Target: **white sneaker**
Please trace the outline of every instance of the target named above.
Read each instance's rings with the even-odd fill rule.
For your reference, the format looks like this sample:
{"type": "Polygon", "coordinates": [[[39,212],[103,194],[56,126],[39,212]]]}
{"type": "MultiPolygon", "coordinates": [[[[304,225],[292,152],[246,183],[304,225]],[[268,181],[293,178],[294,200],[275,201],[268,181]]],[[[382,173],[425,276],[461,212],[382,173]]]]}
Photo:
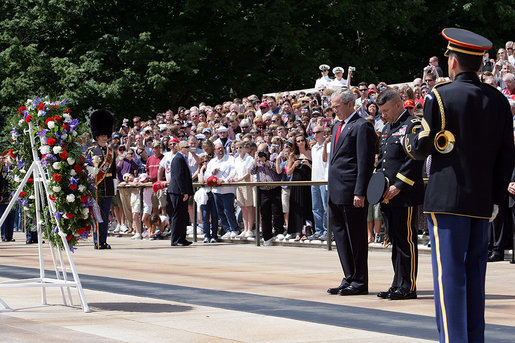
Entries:
{"type": "Polygon", "coordinates": [[[122,226],[121,224],[120,231],[122,233],[126,233],[130,230],[129,229],[124,223],[122,226]]]}
{"type": "Polygon", "coordinates": [[[253,232],[251,231],[245,231],[245,236],[246,238],[250,238],[254,237],[253,232]]]}
{"type": "Polygon", "coordinates": [[[290,234],[288,234],[283,238],[286,240],[293,239],[294,237],[293,236],[295,235],[288,233],[290,234]]]}
{"type": "Polygon", "coordinates": [[[238,235],[236,231],[231,231],[230,234],[230,238],[232,239],[237,237],[238,235]]]}
{"type": "Polygon", "coordinates": [[[209,238],[205,237],[203,241],[203,243],[209,243],[209,238]]]}
{"type": "Polygon", "coordinates": [[[142,237],[140,233],[137,233],[130,238],[134,240],[137,239],[141,239],[142,237]]]}
{"type": "Polygon", "coordinates": [[[278,234],[276,237],[277,240],[283,240],[285,238],[284,234],[278,234]]]}
{"type": "Polygon", "coordinates": [[[270,240],[266,240],[263,242],[263,246],[270,246],[272,241],[272,239],[268,239],[270,240]]]}
{"type": "Polygon", "coordinates": [[[231,232],[228,232],[224,234],[221,238],[224,239],[230,239],[231,232]]]}
{"type": "Polygon", "coordinates": [[[120,231],[121,225],[119,224],[118,223],[116,227],[113,231],[113,233],[119,233],[120,231]]]}
{"type": "Polygon", "coordinates": [[[244,238],[248,236],[246,236],[247,231],[243,231],[236,237],[240,238],[244,238]]]}

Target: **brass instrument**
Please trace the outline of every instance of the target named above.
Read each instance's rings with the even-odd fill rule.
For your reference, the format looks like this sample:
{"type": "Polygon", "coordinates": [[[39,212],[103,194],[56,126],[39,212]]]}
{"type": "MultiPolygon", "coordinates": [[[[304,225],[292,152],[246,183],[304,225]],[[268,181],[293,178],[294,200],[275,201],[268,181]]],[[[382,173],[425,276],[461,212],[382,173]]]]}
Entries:
{"type": "Polygon", "coordinates": [[[455,143],[455,136],[449,130],[445,130],[446,123],[445,118],[445,114],[442,100],[436,88],[434,88],[433,93],[435,94],[439,107],[441,115],[441,130],[435,135],[434,144],[435,148],[439,153],[446,154],[452,151],[454,147],[455,143]]]}

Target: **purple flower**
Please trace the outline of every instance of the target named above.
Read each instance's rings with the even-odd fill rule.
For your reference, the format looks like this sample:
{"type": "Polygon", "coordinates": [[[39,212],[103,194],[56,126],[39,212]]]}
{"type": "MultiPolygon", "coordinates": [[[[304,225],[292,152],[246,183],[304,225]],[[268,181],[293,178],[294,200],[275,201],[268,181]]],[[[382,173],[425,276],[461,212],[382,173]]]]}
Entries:
{"type": "Polygon", "coordinates": [[[64,104],[62,105],[66,104],[67,100],[68,99],[63,99],[62,101],[61,99],[61,104],[64,104]]]}
{"type": "Polygon", "coordinates": [[[46,111],[38,111],[38,116],[45,116],[46,115],[46,111]]]}
{"type": "Polygon", "coordinates": [[[52,232],[56,233],[60,232],[59,231],[58,227],[56,227],[52,229],[52,232]]]}
{"type": "Polygon", "coordinates": [[[70,131],[73,131],[75,128],[76,127],[80,124],[79,123],[78,119],[74,119],[70,122],[69,127],[70,125],[70,131]]]}
{"type": "Polygon", "coordinates": [[[18,169],[22,169],[25,165],[26,167],[26,163],[24,162],[22,162],[24,161],[20,159],[18,160],[17,161],[17,165],[18,169]]]}
{"type": "Polygon", "coordinates": [[[61,217],[64,213],[65,212],[61,212],[57,211],[53,213],[55,214],[54,215],[57,221],[60,221],[61,217]]]}
{"type": "Polygon", "coordinates": [[[49,130],[43,129],[41,129],[38,133],[39,137],[41,138],[45,137],[48,131],[49,130]]]}
{"type": "Polygon", "coordinates": [[[26,207],[28,204],[28,200],[22,200],[21,204],[22,204],[23,207],[26,207]]]}
{"type": "Polygon", "coordinates": [[[31,231],[34,232],[38,231],[37,230],[37,225],[35,225],[31,231]]]}
{"type": "Polygon", "coordinates": [[[33,97],[32,102],[32,108],[35,109],[36,109],[41,101],[41,98],[39,97],[33,97]]]}
{"type": "Polygon", "coordinates": [[[73,177],[74,176],[70,177],[70,185],[78,185],[79,179],[75,178],[73,177]]]}

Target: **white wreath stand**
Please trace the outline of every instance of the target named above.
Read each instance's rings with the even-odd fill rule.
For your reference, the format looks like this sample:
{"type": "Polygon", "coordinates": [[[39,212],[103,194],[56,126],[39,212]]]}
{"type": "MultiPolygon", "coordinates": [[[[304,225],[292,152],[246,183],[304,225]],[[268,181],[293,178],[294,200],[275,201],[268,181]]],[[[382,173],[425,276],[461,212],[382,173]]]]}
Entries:
{"type": "MultiPolygon", "coordinates": [[[[38,250],[39,256],[40,276],[36,278],[8,281],[0,283],[0,288],[12,288],[41,287],[42,297],[42,304],[47,305],[46,294],[46,287],[60,287],[64,305],[68,307],[65,291],[66,288],[69,301],[69,306],[74,306],[72,299],[70,288],[76,287],[79,295],[83,311],[90,312],[83,290],[72,256],[65,234],[61,230],[59,223],[51,213],[51,217],[56,223],[67,257],[70,269],[73,276],[73,280],[68,280],[67,273],[67,268],[62,253],[61,249],[50,241],[50,250],[53,262],[56,278],[45,277],[45,272],[43,255],[41,221],[40,214],[45,202],[49,205],[49,209],[52,213],[56,211],[55,205],[52,201],[48,201],[48,178],[43,169],[35,147],[35,140],[32,134],[32,123],[29,121],[29,133],[32,150],[33,161],[4,213],[0,219],[1,226],[20,195],[29,178],[33,173],[36,214],[36,225],[38,237],[38,250]],[[59,259],[59,264],[56,258],[56,252],[59,259]]],[[[0,304],[3,308],[0,312],[13,311],[0,297],[0,304]]]]}

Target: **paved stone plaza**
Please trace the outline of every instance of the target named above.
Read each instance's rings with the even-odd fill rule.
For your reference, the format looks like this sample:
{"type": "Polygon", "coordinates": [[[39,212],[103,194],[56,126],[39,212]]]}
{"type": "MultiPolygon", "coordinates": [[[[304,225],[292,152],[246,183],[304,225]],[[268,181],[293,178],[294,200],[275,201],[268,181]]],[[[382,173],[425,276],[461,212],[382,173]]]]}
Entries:
{"type": "MultiPolygon", "coordinates": [[[[438,340],[434,316],[430,253],[421,250],[419,262],[418,289],[419,299],[394,302],[377,298],[375,293],[388,289],[392,276],[390,249],[370,249],[369,254],[370,295],[347,297],[327,295],[326,288],[339,285],[342,275],[336,252],[318,248],[278,246],[260,247],[250,244],[217,243],[213,244],[196,243],[189,247],[170,247],[169,241],[134,241],[124,237],[109,237],[113,250],[95,251],[88,241],[73,255],[92,313],[83,313],[76,290],[72,289],[75,307],[63,307],[60,290],[51,288],[47,292],[48,305],[41,305],[41,288],[0,288],[0,298],[16,311],[0,313],[0,342],[291,342],[428,342],[438,340]]],[[[487,342],[512,342],[515,334],[515,266],[506,261],[488,265],[486,295],[487,342]]],[[[16,242],[0,244],[0,281],[39,276],[37,245],[26,245],[23,234],[15,233],[16,242]]],[[[49,246],[44,244],[47,276],[53,277],[49,246]]]]}

